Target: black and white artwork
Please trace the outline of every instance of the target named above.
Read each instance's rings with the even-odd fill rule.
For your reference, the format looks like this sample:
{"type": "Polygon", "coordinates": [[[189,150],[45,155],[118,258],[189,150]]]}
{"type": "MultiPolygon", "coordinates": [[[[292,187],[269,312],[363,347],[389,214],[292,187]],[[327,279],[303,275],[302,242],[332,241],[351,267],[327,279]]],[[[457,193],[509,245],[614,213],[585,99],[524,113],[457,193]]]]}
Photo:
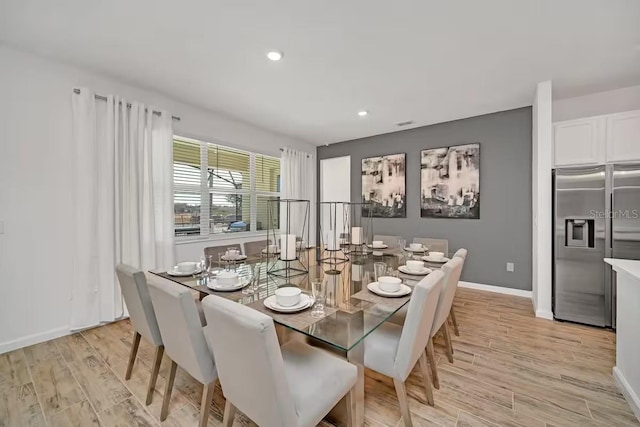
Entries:
{"type": "Polygon", "coordinates": [[[480,143],[474,143],[463,145],[433,149],[421,150],[421,217],[479,219],[480,215],[480,143]]]}
{"type": "MultiPolygon", "coordinates": [[[[362,159],[362,202],[371,202],[371,216],[386,218],[406,218],[406,189],[405,154],[403,153],[362,159]]],[[[368,216],[369,207],[364,205],[362,216],[368,216]]]]}

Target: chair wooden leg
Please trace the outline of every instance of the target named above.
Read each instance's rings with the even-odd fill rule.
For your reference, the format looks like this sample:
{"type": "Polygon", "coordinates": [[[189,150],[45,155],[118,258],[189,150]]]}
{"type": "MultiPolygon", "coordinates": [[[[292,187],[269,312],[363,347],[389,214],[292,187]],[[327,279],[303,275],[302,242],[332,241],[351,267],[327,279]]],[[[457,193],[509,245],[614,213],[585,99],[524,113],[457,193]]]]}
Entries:
{"type": "Polygon", "coordinates": [[[161,409],[160,420],[162,421],[166,420],[168,413],[168,409],[174,382],[177,368],[177,363],[172,360],[170,370],[169,376],[166,381],[166,383],[163,401],[161,409]]]}
{"type": "Polygon", "coordinates": [[[434,354],[434,350],[432,338],[427,343],[426,353],[431,370],[431,376],[433,383],[434,388],[439,389],[439,380],[437,370],[436,362],[434,354]]]}
{"type": "Polygon", "coordinates": [[[146,406],[152,403],[153,396],[157,379],[159,372],[164,352],[164,346],[160,346],[156,347],[155,351],[154,356],[153,366],[151,376],[148,387],[146,399],[146,406]]]}
{"type": "Polygon", "coordinates": [[[223,418],[223,427],[232,427],[236,411],[236,409],[234,405],[227,399],[226,401],[223,418]]]}
{"type": "Polygon", "coordinates": [[[455,313],[453,305],[452,306],[450,312],[450,316],[452,323],[454,331],[454,333],[456,336],[460,336],[459,330],[455,313]]]}
{"type": "Polygon", "coordinates": [[[442,327],[443,334],[445,342],[445,346],[447,351],[447,357],[450,363],[454,363],[453,355],[453,351],[450,334],[449,332],[447,323],[445,322],[442,327]]]}
{"type": "Polygon", "coordinates": [[[134,364],[136,358],[139,345],[141,336],[138,332],[134,332],[133,343],[130,352],[128,364],[125,376],[125,380],[129,380],[131,377],[134,364]]]}
{"type": "Polygon", "coordinates": [[[209,418],[210,406],[212,402],[214,394],[215,388],[215,380],[208,385],[204,385],[202,396],[200,412],[199,423],[199,427],[205,427],[209,418]]]}
{"type": "Polygon", "coordinates": [[[348,425],[350,427],[355,427],[356,425],[355,414],[356,416],[356,391],[354,385],[350,390],[345,396],[346,400],[347,411],[348,425]]]}
{"type": "Polygon", "coordinates": [[[419,362],[421,371],[423,378],[425,389],[426,399],[429,405],[434,406],[434,401],[432,389],[431,384],[431,379],[429,374],[429,370],[426,355],[426,349],[420,357],[419,362]]]}
{"type": "Polygon", "coordinates": [[[398,380],[394,378],[393,380],[401,411],[405,427],[412,427],[412,422],[408,402],[407,394],[405,385],[403,381],[398,380]]]}

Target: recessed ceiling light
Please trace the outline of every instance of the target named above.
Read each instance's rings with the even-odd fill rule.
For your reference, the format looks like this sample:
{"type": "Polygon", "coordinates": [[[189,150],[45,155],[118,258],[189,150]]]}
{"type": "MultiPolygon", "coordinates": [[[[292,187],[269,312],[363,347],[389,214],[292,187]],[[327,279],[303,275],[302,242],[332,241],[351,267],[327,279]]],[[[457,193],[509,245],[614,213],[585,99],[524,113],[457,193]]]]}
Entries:
{"type": "Polygon", "coordinates": [[[272,61],[278,61],[282,59],[283,55],[283,53],[279,51],[268,51],[266,55],[268,59],[269,59],[272,61]]]}
{"type": "Polygon", "coordinates": [[[358,116],[363,117],[367,116],[370,113],[366,110],[362,110],[357,112],[358,116]]]}

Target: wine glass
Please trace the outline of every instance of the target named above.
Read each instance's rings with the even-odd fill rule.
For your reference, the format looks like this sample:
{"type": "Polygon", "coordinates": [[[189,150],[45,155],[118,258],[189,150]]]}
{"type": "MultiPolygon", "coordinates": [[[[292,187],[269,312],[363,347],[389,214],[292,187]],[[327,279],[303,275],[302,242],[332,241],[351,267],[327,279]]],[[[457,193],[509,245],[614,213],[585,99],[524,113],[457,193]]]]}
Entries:
{"type": "Polygon", "coordinates": [[[311,313],[311,317],[323,317],[325,314],[324,306],[326,297],[325,294],[325,288],[323,280],[313,280],[311,284],[312,286],[312,295],[314,299],[314,304],[311,313]]]}

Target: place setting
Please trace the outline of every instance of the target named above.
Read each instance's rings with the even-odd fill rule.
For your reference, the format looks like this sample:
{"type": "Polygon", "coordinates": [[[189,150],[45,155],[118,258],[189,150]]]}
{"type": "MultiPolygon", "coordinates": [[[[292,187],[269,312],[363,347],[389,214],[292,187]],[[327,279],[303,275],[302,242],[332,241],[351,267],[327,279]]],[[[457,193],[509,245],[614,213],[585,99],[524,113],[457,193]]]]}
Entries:
{"type": "Polygon", "coordinates": [[[169,276],[178,277],[188,277],[202,273],[203,267],[200,263],[194,262],[180,262],[166,272],[169,276]]]}
{"type": "Polygon", "coordinates": [[[401,297],[409,295],[412,291],[412,288],[402,283],[402,279],[390,276],[380,276],[377,281],[367,284],[367,289],[377,295],[384,297],[401,297]]]}
{"type": "Polygon", "coordinates": [[[206,284],[207,287],[215,291],[224,292],[233,292],[242,289],[250,284],[253,278],[240,276],[236,271],[222,270],[213,278],[209,278],[206,284]]]}
{"type": "Polygon", "coordinates": [[[410,243],[410,244],[404,247],[405,252],[410,252],[416,254],[423,254],[427,252],[429,248],[419,243],[410,243]]]}
{"type": "Polygon", "coordinates": [[[444,256],[444,252],[440,252],[430,251],[427,255],[420,258],[424,261],[432,263],[443,264],[449,261],[451,259],[449,258],[444,256]]]}
{"type": "Polygon", "coordinates": [[[387,249],[388,247],[388,245],[384,244],[384,242],[380,240],[375,240],[371,243],[373,244],[367,244],[367,248],[368,247],[371,249],[387,249]]]}
{"type": "Polygon", "coordinates": [[[247,259],[247,255],[240,254],[240,250],[231,248],[228,248],[224,254],[220,256],[220,260],[226,262],[230,262],[230,263],[243,261],[247,259]]]}
{"type": "Polygon", "coordinates": [[[310,296],[302,292],[300,288],[293,286],[284,286],[275,290],[274,294],[264,299],[263,304],[266,308],[279,313],[294,313],[302,311],[310,307],[314,304],[314,299],[310,296]]]}
{"type": "Polygon", "coordinates": [[[425,267],[423,260],[407,260],[405,265],[399,266],[398,269],[401,272],[408,275],[423,276],[427,275],[432,272],[432,269],[425,267]]]}

